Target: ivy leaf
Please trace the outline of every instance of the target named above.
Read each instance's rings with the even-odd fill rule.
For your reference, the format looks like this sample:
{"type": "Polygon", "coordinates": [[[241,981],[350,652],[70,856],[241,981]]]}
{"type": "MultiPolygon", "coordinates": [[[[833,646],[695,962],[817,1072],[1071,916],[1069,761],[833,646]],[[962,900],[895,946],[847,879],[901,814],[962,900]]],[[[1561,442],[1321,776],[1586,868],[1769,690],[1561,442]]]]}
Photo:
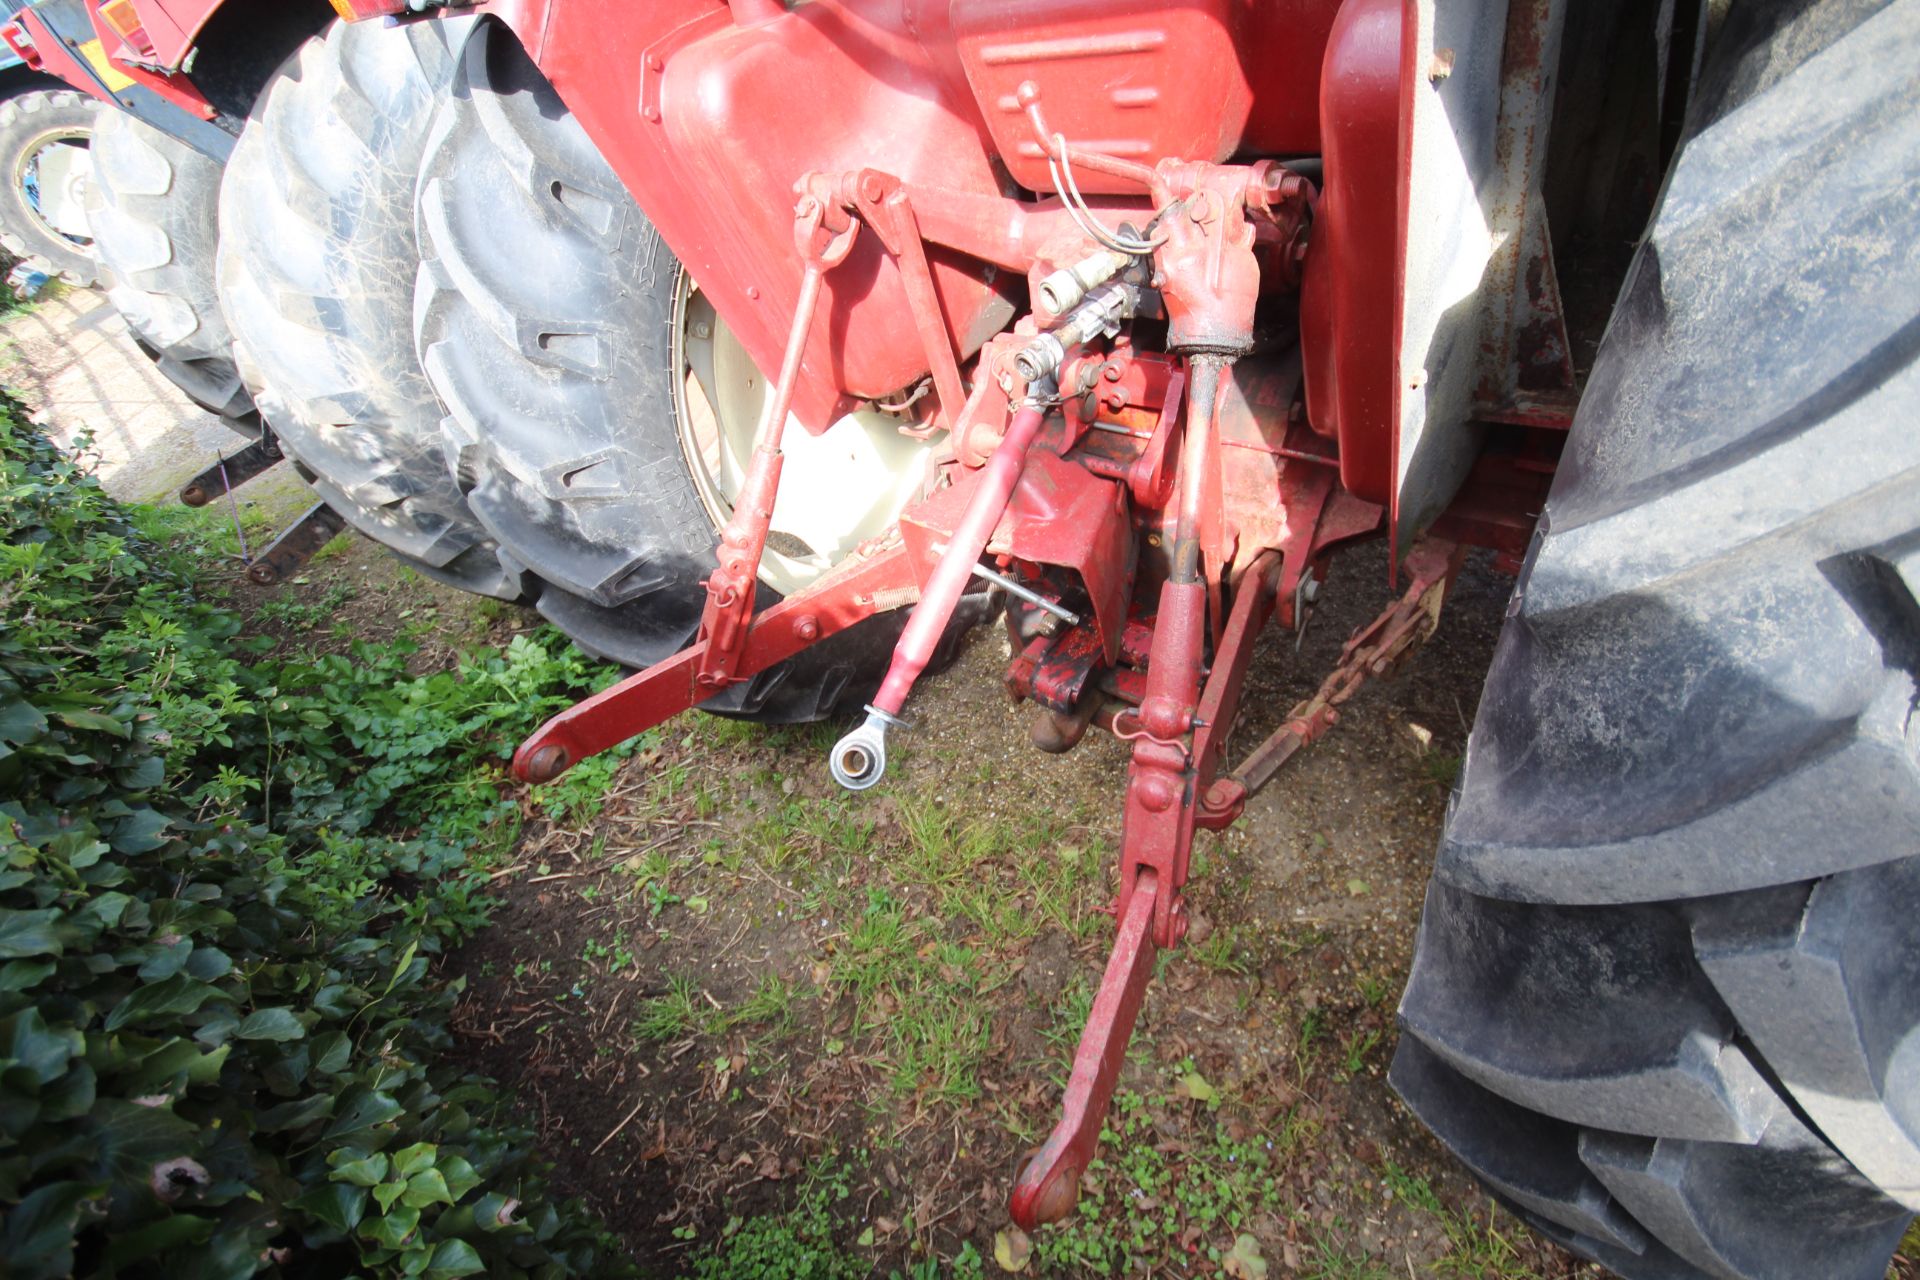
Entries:
{"type": "Polygon", "coordinates": [[[255,1128],[262,1133],[284,1132],[303,1128],[325,1117],[330,1111],[334,1099],[324,1094],[316,1094],[299,1100],[267,1108],[256,1113],[254,1117],[255,1128]]]}
{"type": "Polygon", "coordinates": [[[0,960],[62,954],[63,945],[54,928],[62,915],[56,908],[30,911],[0,910],[0,960]]]}
{"type": "Polygon", "coordinates": [[[40,1189],[27,1196],[5,1216],[5,1255],[9,1275],[17,1280],[48,1280],[73,1274],[75,1234],[80,1213],[86,1201],[106,1194],[106,1186],[64,1181],[40,1189]]]}
{"type": "Polygon", "coordinates": [[[316,1186],[289,1202],[290,1207],[308,1213],[334,1230],[345,1233],[353,1231],[363,1218],[366,1205],[366,1192],[358,1187],[343,1183],[329,1182],[316,1186]]]}
{"type": "Polygon", "coordinates": [[[115,825],[110,837],[113,848],[124,853],[145,853],[160,848],[164,842],[160,835],[171,822],[165,814],[153,809],[139,809],[115,825]]]}
{"type": "Polygon", "coordinates": [[[351,1059],[352,1044],[345,1032],[333,1031],[317,1037],[312,1041],[312,1071],[317,1074],[337,1074],[346,1069],[351,1059]]]}
{"type": "Polygon", "coordinates": [[[445,1277],[450,1279],[477,1274],[487,1268],[475,1249],[464,1240],[451,1239],[440,1242],[436,1247],[427,1265],[426,1275],[430,1277],[445,1277]]]}
{"type": "Polygon", "coordinates": [[[0,967],[0,993],[24,992],[31,989],[55,971],[56,965],[50,961],[13,960],[0,967]]]}
{"type": "Polygon", "coordinates": [[[498,1192],[490,1192],[479,1199],[473,1207],[475,1221],[485,1231],[497,1231],[520,1226],[515,1217],[520,1207],[520,1201],[498,1192]]]}
{"type": "Polygon", "coordinates": [[[135,1023],[163,1017],[171,1017],[194,1012],[209,999],[219,994],[216,988],[182,975],[176,976],[139,987],[118,1003],[105,1022],[105,1031],[112,1032],[135,1023]]]}
{"type": "Polygon", "coordinates": [[[341,1096],[345,1104],[323,1135],[329,1140],[342,1139],[392,1121],[404,1113],[404,1108],[388,1094],[369,1090],[362,1086],[352,1086],[341,1096]]]}
{"type": "Polygon", "coordinates": [[[136,764],[116,771],[115,781],[123,788],[130,791],[149,791],[159,787],[164,783],[166,774],[164,758],[158,755],[145,755],[140,758],[136,764]]]}
{"type": "Polygon", "coordinates": [[[241,1021],[234,1035],[239,1039],[283,1042],[303,1038],[305,1029],[290,1009],[276,1007],[256,1010],[241,1021]]]}
{"type": "Polygon", "coordinates": [[[452,1204],[453,1200],[444,1177],[438,1169],[429,1169],[413,1175],[408,1180],[405,1193],[402,1198],[402,1203],[415,1208],[423,1208],[436,1203],[452,1204]]]}
{"type": "Polygon", "coordinates": [[[359,1225],[358,1234],[386,1248],[401,1249],[407,1239],[418,1227],[420,1216],[419,1209],[403,1206],[392,1209],[379,1218],[364,1221],[359,1225]]]}
{"type": "Polygon", "coordinates": [[[129,1071],[118,1080],[119,1091],[133,1095],[148,1094],[168,1089],[181,1080],[193,1084],[210,1084],[217,1080],[221,1067],[230,1051],[230,1045],[204,1051],[192,1041],[180,1037],[165,1042],[129,1064],[129,1071]]]}
{"type": "Polygon", "coordinates": [[[450,1155],[438,1161],[438,1168],[444,1178],[449,1194],[457,1202],[482,1181],[467,1160],[457,1155],[450,1155]]]}
{"type": "Polygon", "coordinates": [[[84,1049],[84,1041],[69,1027],[65,1035],[48,1027],[38,1009],[28,1008],[0,1023],[0,1045],[5,1047],[0,1054],[30,1071],[38,1084],[45,1087],[64,1073],[70,1060],[84,1049]]]}
{"type": "Polygon", "coordinates": [[[115,1235],[107,1246],[106,1259],[113,1268],[151,1261],[161,1254],[184,1245],[203,1244],[213,1233],[216,1223],[211,1219],[188,1213],[173,1213],[166,1217],[142,1227],[115,1235]]]}
{"type": "Polygon", "coordinates": [[[123,739],[131,739],[131,726],[113,717],[96,711],[79,708],[55,709],[55,716],[63,723],[72,728],[108,733],[123,739]]]}
{"type": "Polygon", "coordinates": [[[393,1153],[394,1171],[397,1177],[406,1178],[433,1166],[438,1153],[437,1144],[420,1142],[393,1153]]]}
{"type": "Polygon", "coordinates": [[[389,1212],[408,1188],[405,1182],[396,1181],[380,1183],[372,1189],[373,1198],[380,1206],[383,1213],[389,1212]]]}
{"type": "Polygon", "coordinates": [[[15,698],[0,705],[0,741],[21,744],[32,742],[44,734],[47,727],[46,716],[25,699],[15,698]]]}
{"type": "MultiPolygon", "coordinates": [[[[149,1263],[165,1252],[182,1246],[203,1244],[212,1235],[216,1225],[214,1220],[189,1213],[172,1213],[165,1217],[141,1227],[114,1235],[106,1247],[106,1259],[111,1267],[131,1267],[140,1263],[149,1263]]],[[[164,1272],[168,1269],[155,1267],[155,1271],[164,1272]]]]}
{"type": "Polygon", "coordinates": [[[327,1163],[334,1168],[329,1178],[362,1187],[372,1187],[380,1183],[386,1177],[389,1167],[389,1157],[384,1153],[375,1153],[368,1155],[357,1155],[349,1149],[340,1149],[329,1154],[327,1163]]]}

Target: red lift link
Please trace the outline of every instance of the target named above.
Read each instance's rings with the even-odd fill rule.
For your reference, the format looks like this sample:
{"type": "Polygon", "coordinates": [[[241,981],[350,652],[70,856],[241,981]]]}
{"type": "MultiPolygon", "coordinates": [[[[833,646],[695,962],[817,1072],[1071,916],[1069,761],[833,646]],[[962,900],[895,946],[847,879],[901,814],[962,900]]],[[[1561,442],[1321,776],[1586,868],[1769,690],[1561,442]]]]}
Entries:
{"type": "Polygon", "coordinates": [[[783,461],[781,446],[794,390],[825,271],[845,260],[852,247],[859,223],[811,189],[810,175],[798,184],[801,195],[795,211],[794,240],[805,266],[793,324],[773,394],[756,429],[755,448],[731,516],[719,540],[716,569],[706,582],[708,594],[699,633],[702,654],[695,682],[714,693],[737,681],[740,654],[756,593],[759,569],[770,527],[783,461]]]}

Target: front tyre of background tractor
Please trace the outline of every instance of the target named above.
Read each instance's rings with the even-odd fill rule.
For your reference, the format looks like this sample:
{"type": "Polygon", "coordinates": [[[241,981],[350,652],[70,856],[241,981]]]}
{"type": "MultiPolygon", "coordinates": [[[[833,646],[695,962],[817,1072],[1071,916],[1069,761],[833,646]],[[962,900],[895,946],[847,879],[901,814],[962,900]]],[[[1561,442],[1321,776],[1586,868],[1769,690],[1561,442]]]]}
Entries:
{"type": "Polygon", "coordinates": [[[124,318],[136,342],[162,372],[198,404],[243,430],[251,430],[253,403],[237,373],[232,354],[232,336],[221,313],[214,282],[217,239],[216,220],[224,165],[125,112],[110,109],[101,112],[92,147],[93,174],[86,198],[87,218],[108,283],[109,297],[124,318]]]}
{"type": "Polygon", "coordinates": [[[1920,437],[1920,130],[1920,5],[1891,5],[1864,18],[1842,3],[1734,8],[1701,84],[1677,162],[1605,337],[1490,672],[1426,902],[1391,1079],[1408,1104],[1496,1193],[1548,1234],[1631,1280],[1880,1280],[1920,1198],[1920,437]]]}
{"type": "Polygon", "coordinates": [[[413,282],[419,260],[412,232],[413,189],[428,125],[472,20],[421,21],[396,28],[338,23],[304,45],[265,88],[228,164],[219,210],[218,291],[242,376],[287,453],[310,474],[315,489],[352,525],[431,577],[463,589],[508,600],[522,595],[520,576],[507,571],[455,485],[441,448],[440,407],[418,368],[410,335],[413,282]]]}
{"type": "MultiPolygon", "coordinates": [[[[585,649],[635,667],[652,665],[695,639],[716,537],[740,482],[768,384],[671,254],[601,154],[509,32],[488,23],[469,45],[422,168],[418,200],[422,268],[414,318],[421,362],[447,409],[447,449],[473,510],[511,561],[542,580],[539,609],[585,649]]],[[[923,483],[928,454],[879,413],[850,414],[818,438],[790,425],[783,478],[758,596],[761,608],[805,584],[863,540],[882,532],[923,483]]],[[[813,720],[871,699],[904,619],[887,614],[824,642],[703,704],[712,711],[777,722],[813,720]]]]}
{"type": "Polygon", "coordinates": [[[93,238],[88,223],[86,201],[94,160],[90,145],[100,119],[117,114],[90,97],[75,90],[35,88],[18,92],[0,101],[0,160],[8,190],[0,202],[0,244],[10,253],[76,285],[91,286],[98,277],[93,238]]]}

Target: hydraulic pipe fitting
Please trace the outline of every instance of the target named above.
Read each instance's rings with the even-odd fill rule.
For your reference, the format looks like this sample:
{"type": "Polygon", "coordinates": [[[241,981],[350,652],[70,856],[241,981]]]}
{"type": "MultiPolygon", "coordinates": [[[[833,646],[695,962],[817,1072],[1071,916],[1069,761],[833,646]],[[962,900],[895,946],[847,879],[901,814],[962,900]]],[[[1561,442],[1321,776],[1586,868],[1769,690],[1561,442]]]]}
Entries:
{"type": "Polygon", "coordinates": [[[1061,317],[1081,302],[1088,292],[1126,270],[1137,259],[1132,255],[1110,250],[1103,250],[1081,261],[1059,269],[1045,277],[1038,287],[1038,300],[1045,309],[1055,317],[1061,317]]]}
{"type": "Polygon", "coordinates": [[[1133,314],[1139,305],[1140,293],[1138,287],[1120,282],[1110,282],[1093,289],[1059,326],[1034,338],[1014,356],[1015,368],[1029,385],[1056,375],[1068,351],[1097,336],[1117,333],[1122,322],[1133,314]]]}
{"type": "Polygon", "coordinates": [[[836,783],[851,791],[862,791],[876,784],[884,775],[886,764],[886,730],[891,727],[905,727],[904,721],[868,704],[866,720],[836,743],[830,757],[830,771],[836,783]]]}

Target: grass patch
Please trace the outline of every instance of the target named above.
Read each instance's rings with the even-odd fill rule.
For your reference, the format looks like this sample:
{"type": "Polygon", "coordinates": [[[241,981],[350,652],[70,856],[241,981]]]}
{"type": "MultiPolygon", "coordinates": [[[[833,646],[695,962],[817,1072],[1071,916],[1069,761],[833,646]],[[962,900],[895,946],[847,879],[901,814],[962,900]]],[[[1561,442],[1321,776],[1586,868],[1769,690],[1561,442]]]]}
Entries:
{"type": "Polygon", "coordinates": [[[1042,1274],[1195,1274],[1195,1263],[1220,1264],[1234,1246],[1235,1237],[1258,1216],[1281,1209],[1275,1174],[1293,1152],[1288,1133],[1233,1139],[1219,1114],[1195,1111],[1190,1120],[1197,1131],[1178,1145],[1167,1142],[1160,1126],[1171,1108],[1192,1109],[1192,1104],[1168,1094],[1157,1099],[1126,1090],[1117,1093],[1101,1137],[1101,1149],[1083,1178],[1081,1203],[1075,1217],[1057,1227],[1043,1229],[1034,1239],[1034,1253],[1042,1274]]]}
{"type": "Polygon", "coordinates": [[[853,1034],[874,1037],[896,1092],[917,1094],[943,1101],[963,1101],[979,1097],[978,1066],[988,1050],[992,1004],[988,998],[1005,980],[1005,973],[989,964],[977,948],[942,939],[926,919],[912,918],[902,903],[885,888],[869,887],[866,907],[831,960],[832,981],[852,994],[855,1005],[853,1034]]]}
{"type": "Polygon", "coordinates": [[[1488,1202],[1485,1217],[1448,1210],[1427,1180],[1388,1161],[1382,1169],[1382,1180],[1389,1193],[1408,1207],[1437,1219],[1448,1241],[1450,1250],[1430,1267],[1435,1274],[1466,1280],[1535,1280],[1537,1274],[1523,1259],[1518,1242],[1526,1228],[1488,1202]]]}

